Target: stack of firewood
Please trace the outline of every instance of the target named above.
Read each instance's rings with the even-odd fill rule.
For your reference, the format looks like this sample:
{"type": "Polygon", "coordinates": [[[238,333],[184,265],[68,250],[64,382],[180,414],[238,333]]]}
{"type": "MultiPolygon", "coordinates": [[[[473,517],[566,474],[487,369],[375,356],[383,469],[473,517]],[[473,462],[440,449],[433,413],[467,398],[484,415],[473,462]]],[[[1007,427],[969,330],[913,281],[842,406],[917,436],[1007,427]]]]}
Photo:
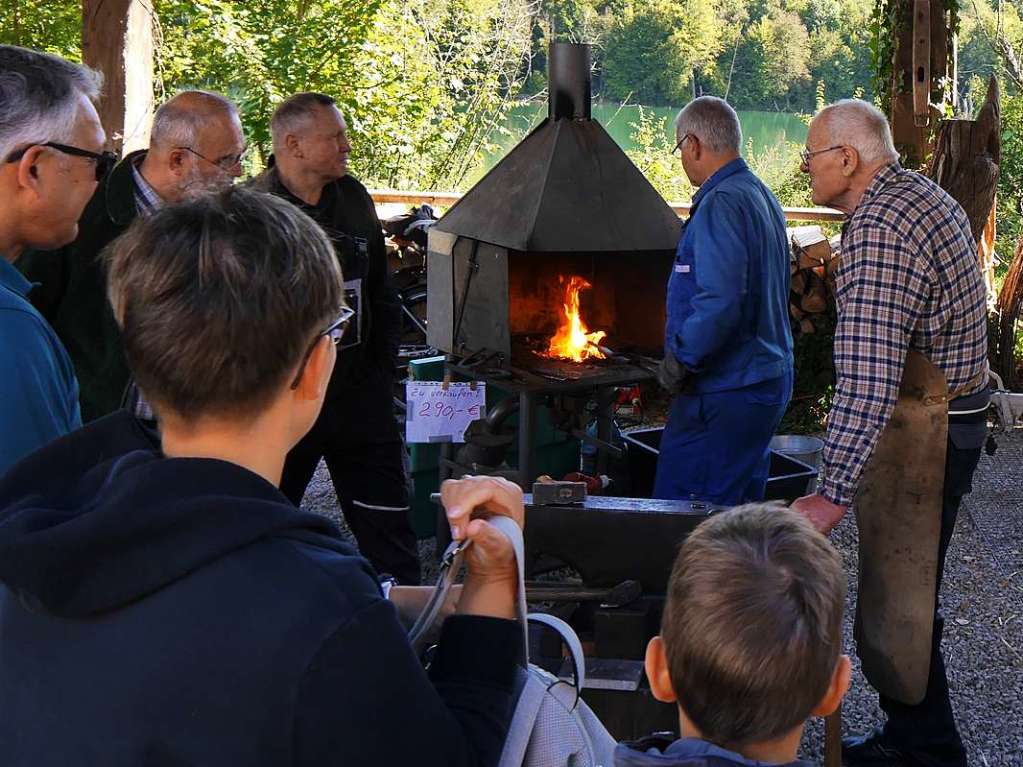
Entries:
{"type": "Polygon", "coordinates": [[[839,263],[839,256],[828,240],[817,227],[805,227],[791,232],[790,238],[792,246],[791,271],[790,314],[793,321],[793,330],[801,335],[830,331],[834,324],[834,275],[839,263]]]}

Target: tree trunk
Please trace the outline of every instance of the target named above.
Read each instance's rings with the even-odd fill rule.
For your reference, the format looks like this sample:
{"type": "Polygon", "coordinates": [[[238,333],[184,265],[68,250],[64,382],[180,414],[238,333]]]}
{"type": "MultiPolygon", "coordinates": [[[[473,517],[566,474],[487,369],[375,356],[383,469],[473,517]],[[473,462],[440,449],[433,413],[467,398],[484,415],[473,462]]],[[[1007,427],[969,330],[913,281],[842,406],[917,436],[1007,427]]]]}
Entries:
{"type": "Polygon", "coordinates": [[[84,63],[102,72],[104,79],[103,98],[99,106],[100,118],[109,140],[117,151],[130,151],[148,146],[153,108],[153,12],[143,0],[82,0],[82,53],[84,63]]]}

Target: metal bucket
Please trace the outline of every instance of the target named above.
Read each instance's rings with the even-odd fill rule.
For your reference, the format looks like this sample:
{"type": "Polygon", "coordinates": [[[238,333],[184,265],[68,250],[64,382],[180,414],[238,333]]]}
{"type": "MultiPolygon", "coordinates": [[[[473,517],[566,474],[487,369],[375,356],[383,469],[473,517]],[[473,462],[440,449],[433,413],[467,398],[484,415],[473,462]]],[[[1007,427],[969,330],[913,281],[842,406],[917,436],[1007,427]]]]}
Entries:
{"type": "Polygon", "coordinates": [[[824,446],[824,441],[816,437],[801,435],[776,435],[771,439],[770,449],[788,456],[819,470],[824,446]]]}

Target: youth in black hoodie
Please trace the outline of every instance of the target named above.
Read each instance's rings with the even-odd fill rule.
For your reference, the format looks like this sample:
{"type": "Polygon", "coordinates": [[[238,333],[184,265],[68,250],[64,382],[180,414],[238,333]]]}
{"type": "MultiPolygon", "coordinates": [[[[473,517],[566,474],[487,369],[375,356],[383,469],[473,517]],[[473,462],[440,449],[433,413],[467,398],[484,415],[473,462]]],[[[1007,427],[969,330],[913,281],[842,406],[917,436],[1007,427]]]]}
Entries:
{"type": "Polygon", "coordinates": [[[521,635],[512,621],[458,615],[447,620],[428,678],[410,648],[392,605],[383,598],[371,568],[324,518],[297,511],[275,487],[245,468],[215,459],[164,459],[130,417],[118,412],[33,454],[11,470],[0,485],[0,761],[6,767],[242,765],[481,765],[497,763],[510,715],[521,635]]]}

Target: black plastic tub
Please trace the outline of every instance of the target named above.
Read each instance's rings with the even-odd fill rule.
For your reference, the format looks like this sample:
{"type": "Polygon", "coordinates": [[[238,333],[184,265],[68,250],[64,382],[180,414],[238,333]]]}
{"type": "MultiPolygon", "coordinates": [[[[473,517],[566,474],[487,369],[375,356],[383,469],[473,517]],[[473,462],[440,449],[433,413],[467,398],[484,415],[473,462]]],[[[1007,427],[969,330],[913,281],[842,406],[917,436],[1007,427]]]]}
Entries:
{"type": "MultiPolygon", "coordinates": [[[[659,449],[664,427],[657,427],[632,431],[623,435],[632,485],[631,492],[634,497],[649,498],[653,491],[659,449]]],[[[816,480],[817,471],[814,467],[772,450],[769,473],[764,500],[782,500],[790,502],[812,491],[812,483],[816,480]]]]}

